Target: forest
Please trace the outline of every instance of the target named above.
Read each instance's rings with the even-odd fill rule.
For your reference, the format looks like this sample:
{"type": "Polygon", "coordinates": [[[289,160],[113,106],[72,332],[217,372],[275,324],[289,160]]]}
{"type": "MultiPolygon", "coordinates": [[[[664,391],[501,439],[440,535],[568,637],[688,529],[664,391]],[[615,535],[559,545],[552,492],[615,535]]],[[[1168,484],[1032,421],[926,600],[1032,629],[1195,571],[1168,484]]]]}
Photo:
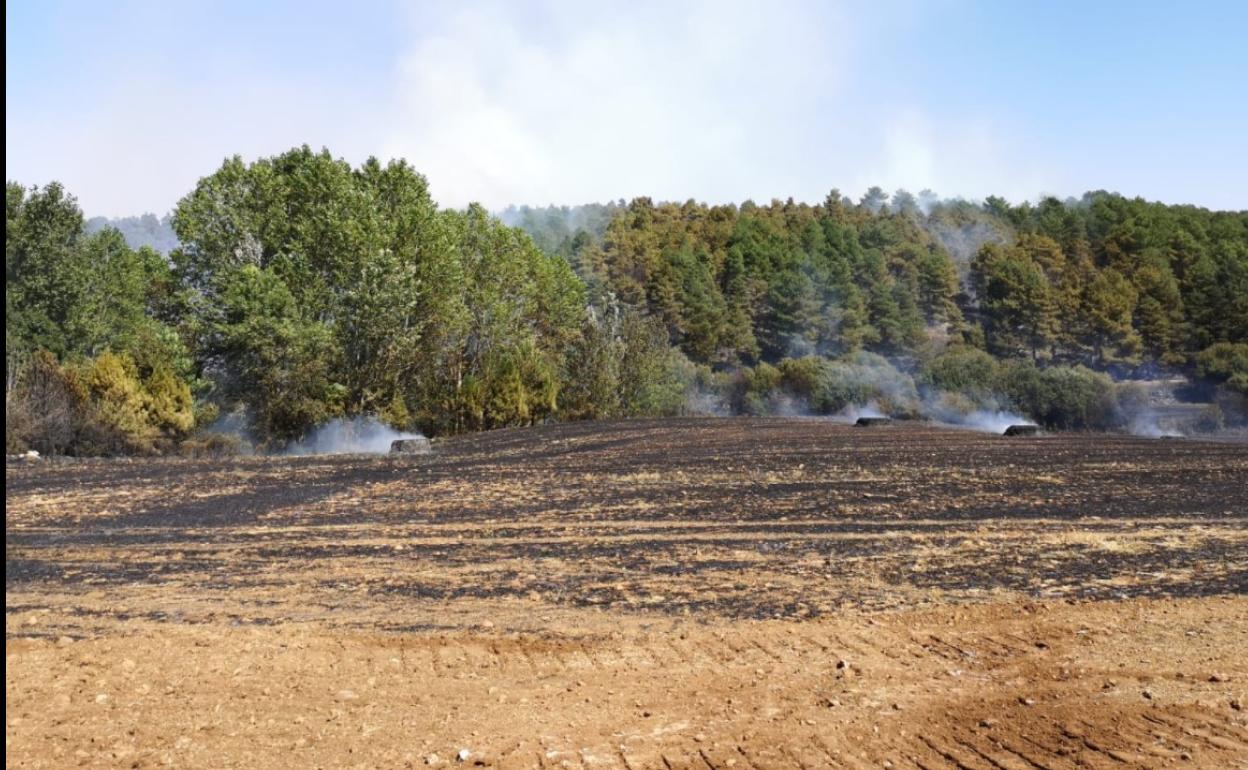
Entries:
{"type": "Polygon", "coordinates": [[[976,202],[873,188],[856,202],[833,189],[822,202],[664,203],[645,198],[573,207],[452,210],[435,205],[424,177],[404,161],[349,163],[306,146],[253,162],[231,157],[180,200],[168,221],[175,237],[162,236],[156,217],[130,220],[124,228],[85,218],[71,193],[58,184],[6,186],[6,448],[78,455],[279,451],[332,419],[368,416],[397,429],[441,435],[550,421],[707,413],[832,414],[869,405],[897,416],[951,419],[981,410],[1009,410],[1054,429],[1121,429],[1145,400],[1137,382],[1183,376],[1207,396],[1209,428],[1243,423],[1248,392],[1248,214],[1150,202],[1105,192],[1016,204],[994,197],[976,202]]]}

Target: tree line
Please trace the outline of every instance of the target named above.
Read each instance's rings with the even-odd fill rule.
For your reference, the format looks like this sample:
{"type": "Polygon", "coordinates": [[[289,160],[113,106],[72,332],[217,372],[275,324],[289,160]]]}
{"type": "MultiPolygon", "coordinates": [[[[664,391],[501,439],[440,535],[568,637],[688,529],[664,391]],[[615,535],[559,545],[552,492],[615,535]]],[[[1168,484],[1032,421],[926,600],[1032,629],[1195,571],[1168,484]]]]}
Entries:
{"type": "MultiPolygon", "coordinates": [[[[351,164],[305,147],[248,163],[232,157],[180,201],[170,219],[178,244],[165,255],[147,246],[132,249],[118,229],[87,224],[73,197],[56,183],[30,188],[9,181],[6,192],[6,446],[82,454],[211,449],[221,422],[242,423],[259,446],[279,448],[336,416],[372,415],[397,428],[445,434],[563,419],[673,414],[693,410],[769,411],[791,398],[818,412],[890,397],[899,411],[923,388],[972,393],[971,407],[990,397],[1021,404],[1027,399],[1002,387],[960,384],[940,375],[952,358],[974,354],[1032,374],[994,375],[994,382],[1056,382],[1059,369],[1109,388],[1099,370],[1125,374],[1167,369],[1205,378],[1233,395],[1248,392],[1248,212],[1217,212],[1091,193],[1079,200],[1013,205],[993,197],[981,204],[873,190],[856,203],[834,191],[819,205],[782,202],[728,206],[637,200],[572,208],[510,209],[499,219],[479,206],[442,210],[431,199],[425,178],[404,162],[351,164]]],[[[1089,428],[1059,405],[1054,423],[1089,428]]]]}
{"type": "Polygon", "coordinates": [[[1191,206],[1170,206],[1098,192],[1064,202],[1054,198],[1013,206],[996,197],[979,204],[918,198],[902,191],[890,197],[875,187],[856,203],[833,191],[821,205],[774,201],[767,205],[709,206],[693,202],[656,204],[644,198],[611,206],[612,217],[599,231],[561,235],[562,224],[574,211],[520,209],[516,221],[574,265],[590,287],[610,292],[664,320],[675,344],[695,362],[712,365],[751,364],[806,353],[835,356],[865,349],[892,356],[915,356],[952,342],[980,347],[1001,358],[1025,356],[1036,362],[1083,365],[1129,373],[1149,364],[1182,368],[1215,343],[1243,343],[1248,337],[1248,212],[1214,212],[1191,206]]]}

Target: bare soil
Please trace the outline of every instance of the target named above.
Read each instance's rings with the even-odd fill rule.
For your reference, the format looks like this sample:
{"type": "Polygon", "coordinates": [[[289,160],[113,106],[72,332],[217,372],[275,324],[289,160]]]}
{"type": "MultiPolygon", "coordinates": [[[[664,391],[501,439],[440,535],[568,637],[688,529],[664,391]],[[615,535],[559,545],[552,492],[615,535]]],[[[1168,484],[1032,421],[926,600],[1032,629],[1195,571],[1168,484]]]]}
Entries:
{"type": "Polygon", "coordinates": [[[44,463],[6,467],[6,765],[10,767],[411,767],[461,763],[504,767],[749,768],[1248,768],[1248,445],[1074,434],[1011,438],[905,423],[859,428],[821,420],[740,418],[573,424],[479,434],[438,442],[428,456],[261,458],[44,463]]]}

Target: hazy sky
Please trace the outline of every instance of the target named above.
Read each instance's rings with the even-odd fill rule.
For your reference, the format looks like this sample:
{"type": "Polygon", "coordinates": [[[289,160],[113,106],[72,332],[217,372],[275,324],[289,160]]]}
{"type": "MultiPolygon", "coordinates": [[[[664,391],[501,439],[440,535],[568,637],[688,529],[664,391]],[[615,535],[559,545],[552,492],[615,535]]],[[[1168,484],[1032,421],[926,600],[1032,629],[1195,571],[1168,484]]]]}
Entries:
{"type": "Polygon", "coordinates": [[[974,197],[1000,193],[1013,200],[1096,189],[1222,208],[1248,209],[1248,2],[1023,2],[954,0],[866,2],[656,2],[652,3],[506,2],[61,2],[6,3],[6,177],[27,184],[61,180],[93,216],[165,212],[229,154],[253,158],[305,143],[357,162],[371,155],[408,158],[426,176],[442,204],[574,203],[633,197],[720,202],[789,197],[817,201],[834,186],[855,197],[872,184],[974,197]]]}

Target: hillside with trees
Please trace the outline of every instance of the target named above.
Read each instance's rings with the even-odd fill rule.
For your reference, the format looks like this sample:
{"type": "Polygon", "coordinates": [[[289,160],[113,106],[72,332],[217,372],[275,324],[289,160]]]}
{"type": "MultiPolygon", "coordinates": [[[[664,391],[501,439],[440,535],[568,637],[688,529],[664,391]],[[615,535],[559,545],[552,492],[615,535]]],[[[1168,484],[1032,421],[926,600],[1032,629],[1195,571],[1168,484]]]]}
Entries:
{"type": "Polygon", "coordinates": [[[567,208],[512,208],[496,218],[477,205],[461,211],[438,208],[423,177],[403,161],[356,166],[305,147],[251,163],[232,157],[180,201],[169,222],[177,238],[167,257],[148,245],[133,249],[120,230],[85,221],[73,198],[56,183],[30,188],[10,181],[6,193],[6,443],[9,450],[97,454],[196,451],[219,446],[218,427],[236,424],[261,448],[279,449],[333,418],[371,415],[394,427],[446,434],[546,421],[701,412],[832,412],[873,402],[894,414],[937,417],[983,409],[1013,409],[1055,428],[1118,428],[1140,395],[1113,381],[1182,374],[1218,404],[1210,424],[1241,421],[1248,387],[1248,213],[1165,205],[1096,191],[1076,200],[1015,204],[993,197],[980,204],[874,189],[855,202],[834,191],[822,202],[721,205],[635,201],[567,208]]]}

